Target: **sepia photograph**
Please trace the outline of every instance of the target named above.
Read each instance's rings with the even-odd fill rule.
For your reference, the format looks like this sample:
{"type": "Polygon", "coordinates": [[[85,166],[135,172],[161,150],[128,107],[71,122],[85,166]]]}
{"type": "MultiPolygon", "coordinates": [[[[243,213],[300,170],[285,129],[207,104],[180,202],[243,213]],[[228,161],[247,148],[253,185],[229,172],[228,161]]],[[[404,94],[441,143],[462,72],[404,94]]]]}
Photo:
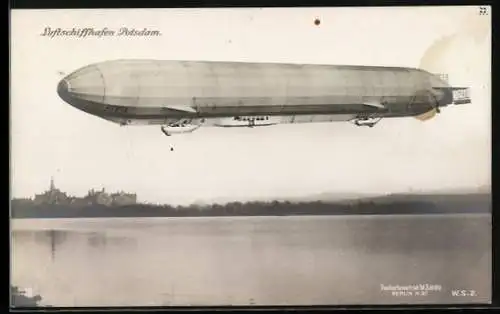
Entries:
{"type": "Polygon", "coordinates": [[[178,9],[89,9],[11,10],[10,47],[10,307],[256,306],[440,304],[490,304],[492,296],[491,144],[491,8],[487,6],[407,6],[401,7],[216,8],[178,9]]]}

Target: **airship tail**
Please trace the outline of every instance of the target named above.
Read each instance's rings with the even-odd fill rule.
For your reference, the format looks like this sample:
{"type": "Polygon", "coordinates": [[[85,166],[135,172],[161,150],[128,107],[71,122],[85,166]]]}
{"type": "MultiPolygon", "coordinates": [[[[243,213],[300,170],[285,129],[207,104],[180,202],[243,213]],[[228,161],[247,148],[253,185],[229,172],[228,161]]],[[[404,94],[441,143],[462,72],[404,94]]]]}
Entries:
{"type": "Polygon", "coordinates": [[[433,89],[443,92],[451,92],[452,99],[451,100],[452,104],[458,105],[461,104],[466,104],[471,103],[470,92],[470,88],[466,87],[459,87],[457,86],[453,87],[448,85],[449,83],[449,78],[448,74],[438,73],[433,74],[443,83],[448,86],[434,86],[433,89]]]}

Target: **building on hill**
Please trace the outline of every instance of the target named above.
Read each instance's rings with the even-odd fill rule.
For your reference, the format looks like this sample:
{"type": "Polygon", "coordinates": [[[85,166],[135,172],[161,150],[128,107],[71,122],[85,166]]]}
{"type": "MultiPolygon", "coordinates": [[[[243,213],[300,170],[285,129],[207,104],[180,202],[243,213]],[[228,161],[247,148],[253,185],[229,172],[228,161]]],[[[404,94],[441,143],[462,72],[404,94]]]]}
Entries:
{"type": "Polygon", "coordinates": [[[34,199],[34,203],[38,205],[39,204],[69,204],[69,198],[66,193],[63,192],[56,188],[54,182],[53,178],[51,178],[49,190],[41,194],[36,194],[34,199]]]}
{"type": "Polygon", "coordinates": [[[107,193],[106,193],[104,188],[101,189],[103,190],[98,191],[93,189],[88,192],[87,196],[85,196],[85,199],[88,200],[89,204],[95,204],[109,206],[111,205],[113,200],[111,196],[107,193]]]}
{"type": "Polygon", "coordinates": [[[130,193],[126,193],[122,191],[115,193],[110,194],[106,192],[104,188],[99,191],[94,190],[90,190],[85,199],[89,200],[89,204],[96,204],[108,206],[119,206],[137,204],[137,195],[130,193]]]}
{"type": "Polygon", "coordinates": [[[116,206],[120,206],[136,204],[137,202],[137,195],[134,193],[126,193],[122,191],[119,192],[111,194],[112,202],[112,204],[116,206]]]}
{"type": "Polygon", "coordinates": [[[36,194],[34,199],[32,200],[28,198],[24,199],[16,199],[12,202],[16,204],[33,203],[37,205],[44,204],[54,204],[61,205],[82,206],[95,205],[114,206],[119,206],[137,204],[137,195],[134,193],[126,193],[122,191],[114,193],[107,193],[104,188],[97,190],[92,189],[83,197],[77,197],[69,196],[55,187],[53,178],[51,178],[49,190],[46,191],[41,194],[36,194]]]}

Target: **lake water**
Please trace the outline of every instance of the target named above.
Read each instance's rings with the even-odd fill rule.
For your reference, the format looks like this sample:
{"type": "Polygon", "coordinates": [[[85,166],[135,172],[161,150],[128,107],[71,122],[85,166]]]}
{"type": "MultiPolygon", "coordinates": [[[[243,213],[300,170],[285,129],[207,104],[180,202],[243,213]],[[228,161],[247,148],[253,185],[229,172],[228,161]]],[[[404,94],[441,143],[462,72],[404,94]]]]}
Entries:
{"type": "Polygon", "coordinates": [[[489,302],[491,295],[491,215],[467,215],[349,216],[239,217],[191,218],[20,219],[11,221],[12,233],[11,275],[12,284],[41,295],[41,304],[56,306],[134,306],[169,305],[249,305],[368,304],[489,302]],[[394,295],[380,285],[440,285],[440,292],[428,287],[408,295],[394,295]],[[455,296],[457,289],[471,291],[474,296],[455,296]]]}

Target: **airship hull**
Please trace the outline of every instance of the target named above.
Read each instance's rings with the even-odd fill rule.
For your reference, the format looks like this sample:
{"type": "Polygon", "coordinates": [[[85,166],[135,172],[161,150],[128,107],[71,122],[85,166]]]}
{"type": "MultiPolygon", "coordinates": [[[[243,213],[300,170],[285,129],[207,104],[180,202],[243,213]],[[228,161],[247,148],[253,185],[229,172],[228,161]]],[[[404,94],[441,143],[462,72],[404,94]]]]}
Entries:
{"type": "Polygon", "coordinates": [[[340,121],[350,120],[358,116],[397,117],[422,115],[436,107],[448,105],[453,102],[452,92],[449,85],[432,74],[419,69],[396,67],[339,66],[331,65],[304,65],[261,63],[136,60],[116,60],[93,64],[73,72],[60,82],[58,92],[61,98],[70,104],[86,112],[119,124],[167,124],[184,119],[197,119],[206,125],[221,126],[262,126],[283,123],[302,123],[340,121]],[[250,123],[246,123],[245,116],[249,117],[250,123]]]}

